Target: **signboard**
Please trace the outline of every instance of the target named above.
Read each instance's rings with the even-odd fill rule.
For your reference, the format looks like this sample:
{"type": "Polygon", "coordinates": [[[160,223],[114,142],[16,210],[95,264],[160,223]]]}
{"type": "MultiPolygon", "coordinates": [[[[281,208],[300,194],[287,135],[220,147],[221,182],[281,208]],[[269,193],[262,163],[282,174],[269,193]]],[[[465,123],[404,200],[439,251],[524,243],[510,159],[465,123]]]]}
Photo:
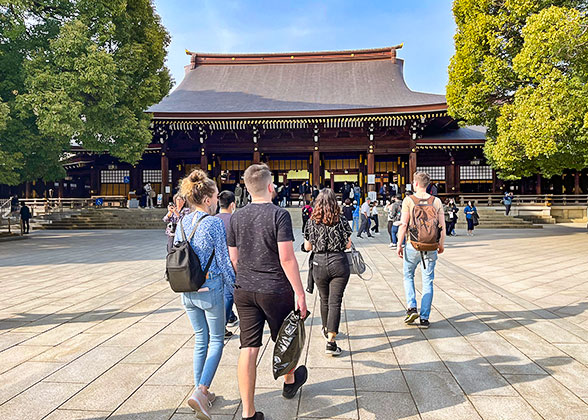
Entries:
{"type": "Polygon", "coordinates": [[[157,197],[157,206],[161,206],[163,201],[163,194],[158,194],[157,197]]]}
{"type": "Polygon", "coordinates": [[[104,201],[104,199],[102,198],[97,198],[95,201],[95,205],[98,206],[102,206],[104,201]]]}
{"type": "Polygon", "coordinates": [[[367,183],[371,185],[375,184],[375,180],[376,180],[375,174],[368,174],[367,179],[368,179],[367,183]]]}
{"type": "Polygon", "coordinates": [[[368,198],[372,201],[373,201],[377,200],[377,193],[374,191],[369,191],[368,194],[368,198]]]}
{"type": "Polygon", "coordinates": [[[166,194],[170,194],[171,192],[171,186],[167,185],[165,187],[165,192],[166,194]]]}
{"type": "Polygon", "coordinates": [[[412,191],[412,184],[406,184],[405,189],[407,191],[412,191]]]}
{"type": "Polygon", "coordinates": [[[130,184],[130,176],[124,176],[123,178],[123,182],[126,184],[130,184]]]}

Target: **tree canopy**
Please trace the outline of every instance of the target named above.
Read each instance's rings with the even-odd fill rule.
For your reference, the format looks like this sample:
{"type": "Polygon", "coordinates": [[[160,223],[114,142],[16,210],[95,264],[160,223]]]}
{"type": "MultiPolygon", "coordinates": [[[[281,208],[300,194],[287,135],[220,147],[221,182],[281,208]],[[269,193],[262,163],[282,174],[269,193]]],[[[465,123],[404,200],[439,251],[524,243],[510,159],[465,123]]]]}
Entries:
{"type": "Polygon", "coordinates": [[[453,9],[457,27],[455,38],[456,53],[451,59],[447,97],[449,111],[452,116],[468,124],[486,125],[489,131],[484,154],[502,179],[514,179],[540,172],[549,177],[570,168],[579,170],[588,166],[588,17],[586,13],[588,2],[568,0],[551,1],[539,0],[455,0],[453,9]]]}
{"type": "Polygon", "coordinates": [[[62,159],[73,141],[89,150],[105,152],[131,163],[138,161],[151,138],[149,128],[150,118],[143,110],[165,97],[172,85],[170,74],[164,63],[170,38],[149,0],[0,0],[0,106],[0,183],[17,184],[24,181],[38,179],[53,180],[63,177],[62,159]]]}

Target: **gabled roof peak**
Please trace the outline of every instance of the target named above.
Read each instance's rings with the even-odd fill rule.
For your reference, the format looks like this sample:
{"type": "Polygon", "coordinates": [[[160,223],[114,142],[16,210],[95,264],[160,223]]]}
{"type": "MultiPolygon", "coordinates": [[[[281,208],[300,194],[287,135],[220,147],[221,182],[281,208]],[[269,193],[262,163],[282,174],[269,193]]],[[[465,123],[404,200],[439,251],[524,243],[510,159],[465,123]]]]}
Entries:
{"type": "Polygon", "coordinates": [[[210,64],[217,65],[246,64],[298,63],[319,62],[337,62],[377,60],[387,60],[396,61],[396,50],[402,48],[404,44],[400,44],[395,46],[389,47],[369,49],[334,51],[300,52],[266,53],[248,53],[244,54],[240,53],[230,54],[204,53],[192,52],[186,49],[186,54],[191,56],[191,68],[202,65],[210,64]]]}

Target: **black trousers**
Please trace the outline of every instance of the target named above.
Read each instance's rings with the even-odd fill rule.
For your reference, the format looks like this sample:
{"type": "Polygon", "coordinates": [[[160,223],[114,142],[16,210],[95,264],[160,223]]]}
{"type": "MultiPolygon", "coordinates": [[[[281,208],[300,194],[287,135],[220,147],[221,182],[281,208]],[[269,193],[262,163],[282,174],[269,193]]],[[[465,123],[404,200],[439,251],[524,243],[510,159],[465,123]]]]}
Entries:
{"type": "Polygon", "coordinates": [[[511,204],[505,204],[505,211],[506,215],[509,215],[511,207],[511,204]]]}
{"type": "Polygon", "coordinates": [[[451,235],[452,231],[455,229],[456,221],[457,220],[453,219],[447,222],[446,223],[446,233],[447,235],[451,235]]]}
{"type": "Polygon", "coordinates": [[[379,217],[376,215],[372,216],[371,217],[374,222],[374,227],[371,228],[371,230],[378,234],[379,230],[379,217]]]}
{"type": "Polygon", "coordinates": [[[344,292],[350,276],[350,270],[348,260],[344,252],[335,252],[333,253],[315,253],[313,259],[313,278],[320,295],[322,325],[330,332],[338,333],[341,316],[341,306],[344,292]]]}
{"type": "Polygon", "coordinates": [[[29,219],[21,219],[21,224],[22,232],[27,233],[29,233],[30,229],[30,226],[29,219]]]}

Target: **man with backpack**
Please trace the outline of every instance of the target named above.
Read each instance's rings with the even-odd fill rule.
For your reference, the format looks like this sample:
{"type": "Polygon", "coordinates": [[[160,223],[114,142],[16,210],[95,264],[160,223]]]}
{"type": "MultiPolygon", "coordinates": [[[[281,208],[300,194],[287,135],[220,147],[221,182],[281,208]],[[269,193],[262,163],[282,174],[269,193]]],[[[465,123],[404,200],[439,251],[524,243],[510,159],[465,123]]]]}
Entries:
{"type": "Polygon", "coordinates": [[[403,200],[401,215],[401,222],[398,235],[400,241],[408,233],[405,248],[399,245],[397,249],[398,257],[403,258],[404,284],[407,306],[405,323],[412,324],[416,319],[420,318],[419,328],[428,328],[430,324],[429,319],[433,296],[433,289],[434,271],[438,254],[444,253],[445,227],[445,222],[443,206],[439,198],[427,193],[427,188],[430,182],[430,176],[424,172],[415,172],[413,180],[414,193],[403,200]],[[422,261],[422,297],[420,315],[417,308],[414,280],[415,270],[422,261]]]}

